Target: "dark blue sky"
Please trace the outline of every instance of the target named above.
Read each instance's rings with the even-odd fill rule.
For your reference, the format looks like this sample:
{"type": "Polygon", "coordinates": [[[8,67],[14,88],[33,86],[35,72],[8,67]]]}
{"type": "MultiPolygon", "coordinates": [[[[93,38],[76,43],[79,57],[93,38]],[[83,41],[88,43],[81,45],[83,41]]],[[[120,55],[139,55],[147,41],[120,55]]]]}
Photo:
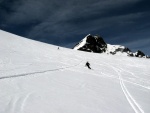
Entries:
{"type": "Polygon", "coordinates": [[[114,44],[123,45],[129,47],[133,51],[140,49],[145,53],[150,55],[150,0],[67,0],[63,1],[53,0],[0,0],[0,29],[22,36],[32,39],[48,43],[66,47],[72,47],[83,38],[88,34],[92,34],[93,35],[98,34],[102,36],[107,43],[114,44]]]}

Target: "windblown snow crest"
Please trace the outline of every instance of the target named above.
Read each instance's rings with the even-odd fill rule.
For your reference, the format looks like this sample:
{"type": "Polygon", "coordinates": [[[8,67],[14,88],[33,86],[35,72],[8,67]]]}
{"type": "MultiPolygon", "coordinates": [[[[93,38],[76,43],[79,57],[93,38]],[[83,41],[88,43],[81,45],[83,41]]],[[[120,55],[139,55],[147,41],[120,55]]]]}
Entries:
{"type": "Polygon", "coordinates": [[[90,52],[99,53],[105,53],[115,55],[121,55],[134,57],[145,58],[150,58],[149,56],[144,54],[143,52],[139,50],[136,52],[135,53],[133,52],[128,48],[124,46],[120,45],[115,45],[107,44],[103,39],[101,36],[93,36],[89,34],[90,35],[88,35],[77,44],[76,43],[75,47],[73,47],[74,50],[78,50],[90,52]]]}

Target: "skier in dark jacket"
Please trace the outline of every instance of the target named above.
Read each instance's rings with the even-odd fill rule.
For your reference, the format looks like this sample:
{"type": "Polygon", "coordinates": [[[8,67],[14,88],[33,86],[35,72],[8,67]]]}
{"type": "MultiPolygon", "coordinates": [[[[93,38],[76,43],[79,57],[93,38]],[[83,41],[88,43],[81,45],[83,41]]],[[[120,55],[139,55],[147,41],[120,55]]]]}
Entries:
{"type": "Polygon", "coordinates": [[[86,66],[90,69],[91,69],[90,64],[89,62],[86,62],[85,66],[86,66]]]}

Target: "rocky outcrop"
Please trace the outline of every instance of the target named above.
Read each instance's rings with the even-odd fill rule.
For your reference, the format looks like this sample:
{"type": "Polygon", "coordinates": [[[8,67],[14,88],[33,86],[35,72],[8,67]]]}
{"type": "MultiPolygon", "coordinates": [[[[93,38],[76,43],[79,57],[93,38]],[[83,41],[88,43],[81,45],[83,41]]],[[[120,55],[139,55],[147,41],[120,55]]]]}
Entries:
{"type": "Polygon", "coordinates": [[[107,47],[107,45],[103,39],[102,37],[98,36],[87,35],[82,41],[79,41],[81,42],[77,44],[73,49],[84,51],[90,52],[101,53],[105,52],[107,47]]]}
{"type": "Polygon", "coordinates": [[[78,50],[90,52],[99,53],[105,53],[115,55],[121,55],[134,57],[138,57],[149,58],[149,56],[146,56],[142,51],[138,50],[138,51],[134,53],[128,48],[124,46],[118,45],[114,45],[108,44],[104,41],[102,37],[97,35],[95,36],[93,36],[89,34],[89,35],[86,36],[86,37],[73,47],[73,49],[78,50]]]}
{"type": "Polygon", "coordinates": [[[138,50],[135,54],[136,57],[144,57],[145,55],[142,51],[138,50]]]}

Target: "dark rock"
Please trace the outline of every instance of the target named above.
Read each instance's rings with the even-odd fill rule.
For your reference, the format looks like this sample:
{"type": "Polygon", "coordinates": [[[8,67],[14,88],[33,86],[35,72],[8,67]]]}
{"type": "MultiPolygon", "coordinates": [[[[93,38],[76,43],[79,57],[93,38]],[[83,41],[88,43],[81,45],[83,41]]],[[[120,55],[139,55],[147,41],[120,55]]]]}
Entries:
{"type": "Polygon", "coordinates": [[[115,52],[110,52],[110,54],[115,55],[117,53],[115,52]]]}
{"type": "Polygon", "coordinates": [[[137,57],[144,57],[145,55],[142,51],[138,50],[135,55],[137,57]]]}
{"type": "Polygon", "coordinates": [[[89,35],[86,40],[86,42],[90,44],[91,45],[96,45],[97,44],[96,40],[93,36],[89,35]]]}
{"type": "MultiPolygon", "coordinates": [[[[90,52],[101,53],[106,51],[107,45],[104,41],[102,37],[98,36],[96,36],[88,35],[86,38],[86,44],[79,48],[78,50],[90,52]]],[[[77,46],[83,41],[81,41],[75,46],[77,46]]]]}
{"type": "Polygon", "coordinates": [[[118,45],[114,45],[108,44],[104,41],[102,37],[97,35],[95,36],[89,35],[87,36],[77,44],[75,46],[73,49],[84,51],[88,52],[101,53],[105,53],[114,55],[118,53],[120,54],[119,52],[123,53],[125,55],[132,57],[137,57],[150,58],[150,57],[145,55],[142,51],[139,50],[135,53],[134,53],[128,48],[124,46],[119,45],[118,47],[118,45]],[[108,46],[110,47],[107,47],[108,46]]]}
{"type": "Polygon", "coordinates": [[[133,53],[129,53],[128,56],[133,57],[134,57],[134,54],[133,53]]]}

